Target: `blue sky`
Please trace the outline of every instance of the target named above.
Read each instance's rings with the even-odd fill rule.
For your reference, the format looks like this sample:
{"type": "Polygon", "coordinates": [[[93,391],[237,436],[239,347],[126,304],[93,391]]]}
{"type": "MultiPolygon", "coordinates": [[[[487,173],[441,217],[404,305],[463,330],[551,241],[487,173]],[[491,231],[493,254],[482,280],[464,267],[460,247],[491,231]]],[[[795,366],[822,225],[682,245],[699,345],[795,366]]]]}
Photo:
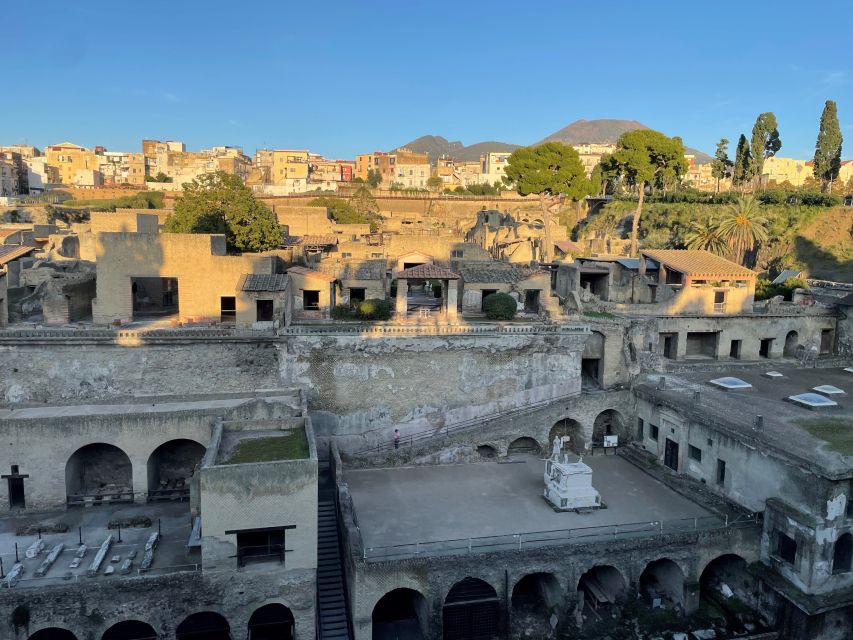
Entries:
{"type": "Polygon", "coordinates": [[[633,118],[710,153],[721,136],[732,140],[731,153],[739,133],[749,134],[757,113],[770,110],[777,114],[783,146],[779,156],[811,157],[824,100],[835,99],[846,143],[844,157],[853,159],[853,59],[849,47],[853,18],[850,0],[810,6],[802,2],[741,2],[736,5],[680,2],[458,1],[236,2],[181,0],[126,3],[91,0],[12,2],[5,6],[4,49],[16,74],[0,90],[0,143],[28,142],[41,147],[66,140],[87,146],[101,144],[112,150],[140,150],[142,137],[183,140],[192,149],[222,144],[242,146],[248,154],[259,148],[306,148],[333,157],[353,157],[355,153],[389,149],[428,133],[469,144],[487,139],[529,144],[577,119],[633,118]]]}

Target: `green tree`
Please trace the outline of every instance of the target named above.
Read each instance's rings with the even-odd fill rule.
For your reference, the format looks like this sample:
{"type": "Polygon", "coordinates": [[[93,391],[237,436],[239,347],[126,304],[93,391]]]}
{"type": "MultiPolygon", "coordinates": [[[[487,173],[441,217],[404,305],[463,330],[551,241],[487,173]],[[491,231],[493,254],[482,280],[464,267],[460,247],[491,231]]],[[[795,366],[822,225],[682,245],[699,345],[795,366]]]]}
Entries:
{"type": "Polygon", "coordinates": [[[606,160],[603,170],[606,175],[617,176],[625,181],[629,187],[638,189],[638,203],[632,219],[631,242],[631,255],[636,255],[638,251],[638,234],[646,188],[655,189],[666,189],[668,185],[676,183],[687,170],[688,165],[684,155],[684,145],[678,136],[670,138],[659,132],[649,129],[628,131],[622,134],[617,141],[617,149],[606,160]]]}
{"type": "Polygon", "coordinates": [[[221,171],[203,175],[184,185],[182,195],[176,199],[174,211],[166,220],[164,230],[171,233],[225,234],[228,248],[242,252],[254,252],[272,249],[281,244],[282,232],[275,214],[262,202],[256,199],[253,193],[237,176],[221,171]]]}
{"type": "Polygon", "coordinates": [[[820,127],[816,143],[813,167],[813,176],[821,181],[821,188],[823,192],[831,191],[833,181],[838,177],[841,163],[841,154],[843,139],[838,119],[836,102],[827,99],[820,121],[820,127]]]}
{"type": "Polygon", "coordinates": [[[517,149],[510,156],[504,170],[505,175],[504,180],[507,185],[512,185],[520,195],[537,194],[543,214],[544,230],[544,241],[543,260],[550,263],[553,258],[553,244],[551,236],[551,215],[557,211],[565,198],[579,200],[591,193],[591,185],[577,152],[574,148],[559,142],[548,142],[541,145],[517,149]]]}
{"type": "Polygon", "coordinates": [[[367,224],[369,221],[359,213],[351,203],[339,198],[325,197],[318,197],[308,202],[308,206],[325,207],[334,221],[339,224],[367,224]]]}
{"type": "Polygon", "coordinates": [[[429,178],[426,183],[427,186],[430,190],[437,191],[441,189],[444,183],[440,176],[435,175],[429,178]]]}
{"type": "Polygon", "coordinates": [[[716,184],[715,193],[719,193],[721,180],[731,177],[731,168],[734,164],[729,158],[727,152],[729,141],[723,137],[717,144],[714,160],[711,163],[712,175],[716,180],[716,184]]]}
{"type": "Polygon", "coordinates": [[[718,225],[715,220],[710,218],[705,220],[695,220],[691,222],[684,236],[684,242],[687,249],[694,249],[705,250],[718,255],[726,255],[728,252],[728,247],[726,241],[721,234],[718,225]]]}
{"type": "Polygon", "coordinates": [[[379,208],[376,200],[368,188],[364,187],[359,187],[353,194],[350,200],[350,204],[359,216],[368,221],[371,227],[371,232],[376,232],[379,227],[379,208]]]}
{"type": "Polygon", "coordinates": [[[774,156],[782,146],[779,135],[776,117],[771,111],[759,114],[752,131],[750,169],[750,177],[760,182],[765,159],[774,156]]]}
{"type": "Polygon", "coordinates": [[[738,199],[736,203],[726,206],[726,216],[720,222],[718,226],[719,233],[731,249],[732,255],[740,264],[744,264],[748,254],[767,239],[768,235],[767,228],[769,220],[761,215],[758,201],[751,196],[747,196],[738,199]]]}
{"type": "Polygon", "coordinates": [[[750,178],[751,156],[749,144],[745,136],[741,134],[738,141],[735,158],[732,171],[732,185],[740,187],[742,192],[745,184],[749,182],[750,178]]]}
{"type": "Polygon", "coordinates": [[[367,174],[367,182],[371,187],[376,188],[382,183],[382,175],[378,170],[370,169],[367,174]]]}

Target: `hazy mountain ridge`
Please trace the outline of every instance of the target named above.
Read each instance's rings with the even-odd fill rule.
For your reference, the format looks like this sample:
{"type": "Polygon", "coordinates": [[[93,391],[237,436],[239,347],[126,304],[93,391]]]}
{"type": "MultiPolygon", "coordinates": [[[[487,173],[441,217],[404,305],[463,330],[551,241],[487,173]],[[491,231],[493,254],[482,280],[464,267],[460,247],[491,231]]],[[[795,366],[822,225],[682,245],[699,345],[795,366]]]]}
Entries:
{"type": "MultiPolygon", "coordinates": [[[[550,141],[557,141],[572,145],[587,143],[615,143],[623,132],[639,129],[649,129],[646,125],[634,120],[607,119],[589,120],[582,119],[574,122],[532,144],[539,144],[550,141]]],[[[402,146],[420,153],[428,153],[432,162],[442,155],[447,155],[461,161],[474,161],[479,159],[481,153],[512,150],[523,146],[499,141],[485,141],[466,146],[460,141],[449,141],[444,137],[432,135],[424,135],[402,146]]],[[[686,151],[695,155],[697,164],[709,163],[713,158],[704,152],[685,146],[686,151]]]]}

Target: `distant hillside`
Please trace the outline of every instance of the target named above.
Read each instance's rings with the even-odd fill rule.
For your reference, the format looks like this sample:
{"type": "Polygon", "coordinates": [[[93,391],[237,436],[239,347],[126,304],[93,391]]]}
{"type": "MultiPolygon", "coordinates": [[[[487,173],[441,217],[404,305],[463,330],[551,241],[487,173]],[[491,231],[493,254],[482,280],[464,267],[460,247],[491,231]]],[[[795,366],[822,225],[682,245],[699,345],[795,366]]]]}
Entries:
{"type": "MultiPolygon", "coordinates": [[[[537,144],[550,141],[557,141],[572,145],[587,143],[615,143],[620,135],[625,132],[640,129],[650,129],[645,125],[635,120],[603,119],[596,120],[578,120],[540,140],[537,144]]],[[[702,164],[712,161],[712,157],[696,149],[685,147],[686,151],[695,155],[697,164],[702,164]]]]}
{"type": "Polygon", "coordinates": [[[401,146],[420,153],[428,153],[431,162],[436,161],[441,155],[447,155],[461,161],[476,161],[480,159],[480,155],[488,152],[511,151],[520,147],[517,145],[495,141],[480,142],[466,147],[461,141],[448,141],[445,137],[430,135],[426,135],[401,146]]]}
{"type": "MultiPolygon", "coordinates": [[[[645,125],[635,120],[600,119],[596,120],[578,120],[538,141],[534,145],[550,141],[557,141],[572,145],[587,143],[615,143],[623,132],[639,129],[650,129],[645,125]]],[[[431,162],[435,162],[441,155],[448,155],[458,160],[469,161],[479,160],[480,155],[487,152],[511,151],[522,146],[498,141],[487,141],[465,146],[461,141],[449,141],[442,136],[426,135],[400,146],[421,153],[428,153],[431,162]]],[[[695,155],[697,164],[712,162],[712,157],[701,151],[685,146],[686,151],[695,155]]]]}

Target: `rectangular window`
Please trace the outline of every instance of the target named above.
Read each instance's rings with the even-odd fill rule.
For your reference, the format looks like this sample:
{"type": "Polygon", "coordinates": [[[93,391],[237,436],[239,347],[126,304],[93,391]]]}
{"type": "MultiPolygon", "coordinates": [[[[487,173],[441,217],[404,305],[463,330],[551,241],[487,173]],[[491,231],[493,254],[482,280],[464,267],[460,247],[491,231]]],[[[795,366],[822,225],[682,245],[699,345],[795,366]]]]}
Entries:
{"type": "Polygon", "coordinates": [[[731,340],[730,351],[730,358],[735,359],[740,359],[741,355],[741,350],[742,340],[736,339],[738,340],[731,340]]]}
{"type": "Polygon", "coordinates": [[[642,418],[638,418],[637,421],[637,427],[638,439],[642,440],[644,437],[644,422],[642,418]]]}
{"type": "Polygon", "coordinates": [[[248,562],[276,561],[284,564],[286,551],[285,538],[286,530],[295,528],[295,524],[286,526],[234,531],[225,531],[226,535],[236,535],[237,541],[237,558],[238,566],[243,566],[248,562]]]}
{"type": "Polygon", "coordinates": [[[717,462],[716,479],[716,483],[721,486],[725,485],[726,471],[726,462],[718,458],[717,462]]]}
{"type": "Polygon", "coordinates": [[[274,316],[274,307],[273,300],[264,299],[256,300],[256,310],[257,314],[256,318],[258,322],[265,322],[272,321],[274,316]]]}
{"type": "Polygon", "coordinates": [[[688,454],[689,458],[698,462],[701,462],[702,456],[702,452],[699,448],[692,445],[688,445],[688,454]]]}
{"type": "Polygon", "coordinates": [[[650,438],[653,440],[657,441],[659,438],[659,429],[658,425],[650,424],[650,438]]]}
{"type": "Polygon", "coordinates": [[[366,292],[366,288],[350,288],[350,297],[349,295],[350,302],[361,301],[365,301],[366,292]]]}
{"type": "Polygon", "coordinates": [[[348,258],[352,256],[352,253],[350,252],[342,252],[342,257],[344,258],[348,258]]]}
{"type": "Polygon", "coordinates": [[[777,556],[787,563],[794,565],[796,560],[797,546],[796,541],[787,535],[781,532],[777,532],[777,556]]]}
{"type": "Polygon", "coordinates": [[[232,323],[236,321],[236,298],[233,296],[222,296],[220,299],[220,321],[224,323],[232,323]]]}
{"type": "Polygon", "coordinates": [[[320,291],[303,290],[303,309],[308,310],[320,310],[320,291]]]}
{"type": "Polygon", "coordinates": [[[463,250],[459,250],[457,249],[451,251],[451,257],[454,258],[463,258],[463,250]]]}

